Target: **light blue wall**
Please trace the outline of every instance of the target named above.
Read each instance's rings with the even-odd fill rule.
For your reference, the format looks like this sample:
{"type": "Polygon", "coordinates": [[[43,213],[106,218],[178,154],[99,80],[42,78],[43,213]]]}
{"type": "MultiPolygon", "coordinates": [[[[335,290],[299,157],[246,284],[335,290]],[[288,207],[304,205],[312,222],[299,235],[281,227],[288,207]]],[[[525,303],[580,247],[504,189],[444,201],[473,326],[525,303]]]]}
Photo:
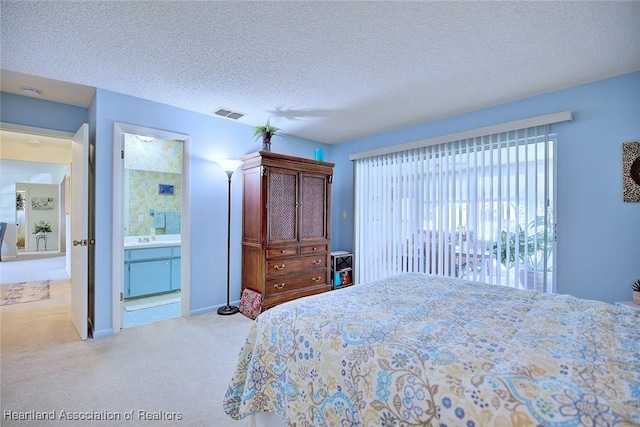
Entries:
{"type": "Polygon", "coordinates": [[[86,123],[88,119],[88,112],[86,108],[52,102],[4,92],[0,92],[0,121],[8,123],[51,129],[75,133],[82,123],[86,123]]]}
{"type": "Polygon", "coordinates": [[[334,146],[331,155],[336,165],[334,173],[333,198],[333,248],[351,250],[353,245],[353,169],[348,155],[373,149],[550,113],[568,110],[573,111],[573,121],[553,125],[551,131],[558,134],[557,173],[557,206],[558,238],[556,250],[557,292],[606,301],[629,300],[631,296],[629,285],[632,280],[640,278],[640,203],[623,203],[622,198],[622,142],[640,140],[640,72],[630,74],[473,112],[351,141],[334,146]],[[347,211],[347,220],[341,218],[341,211],[347,211]]]}
{"type": "MultiPolygon", "coordinates": [[[[200,313],[212,310],[226,303],[227,201],[228,182],[226,174],[211,161],[218,158],[237,158],[261,149],[261,142],[253,140],[253,127],[165,105],[104,90],[98,89],[96,99],[97,120],[96,125],[96,173],[97,177],[96,194],[112,194],[112,147],[114,122],[122,122],[190,135],[191,171],[191,240],[190,244],[191,256],[189,261],[191,274],[191,313],[200,313]]],[[[96,331],[111,326],[111,237],[111,223],[112,201],[110,197],[99,197],[96,201],[96,243],[96,261],[96,303],[96,331]]],[[[239,300],[241,285],[241,173],[235,173],[232,180],[231,249],[231,301],[239,300]]],[[[322,147],[328,151],[328,145],[285,135],[272,137],[272,151],[313,159],[315,147],[322,147]]]]}
{"type": "MultiPolygon", "coordinates": [[[[640,276],[640,203],[622,203],[621,148],[624,141],[640,140],[640,72],[627,75],[432,122],[331,146],[286,135],[272,138],[273,151],[312,159],[316,147],[324,148],[327,161],[336,163],[333,182],[332,245],[334,249],[351,249],[353,237],[353,181],[350,154],[372,149],[569,109],[574,113],[574,121],[553,125],[552,131],[558,133],[558,218],[557,273],[558,292],[607,301],[630,299],[629,283],[640,276]],[[342,219],[341,211],[347,211],[347,220],[342,219]]],[[[95,288],[94,327],[97,336],[111,334],[111,238],[113,125],[115,121],[187,134],[191,136],[192,229],[191,244],[192,313],[209,311],[226,302],[226,175],[210,161],[219,157],[237,157],[259,150],[261,144],[252,138],[252,127],[104,90],[98,89],[90,107],[86,109],[0,92],[1,120],[5,122],[75,132],[84,121],[90,123],[90,139],[95,148],[95,288]]],[[[240,292],[241,174],[235,174],[232,187],[232,232],[231,299],[238,299],[240,292]]]]}
{"type": "MultiPolygon", "coordinates": [[[[226,174],[213,163],[212,159],[228,157],[238,158],[261,149],[261,142],[253,139],[253,127],[109,91],[98,89],[93,103],[79,115],[66,114],[53,121],[48,119],[56,111],[66,111],[68,106],[2,92],[3,121],[74,132],[85,122],[90,123],[90,142],[94,145],[95,189],[95,232],[96,244],[92,254],[95,260],[94,307],[89,307],[94,314],[94,330],[97,337],[111,334],[111,288],[112,180],[113,126],[115,121],[145,127],[156,128],[189,135],[191,144],[191,260],[191,313],[206,312],[226,303],[227,199],[228,182],[226,174]]],[[[238,300],[240,296],[241,248],[241,173],[233,175],[232,188],[231,301],[238,300]]],[[[325,161],[331,161],[331,146],[283,134],[272,137],[272,151],[312,159],[316,148],[325,148],[325,161]]]]}

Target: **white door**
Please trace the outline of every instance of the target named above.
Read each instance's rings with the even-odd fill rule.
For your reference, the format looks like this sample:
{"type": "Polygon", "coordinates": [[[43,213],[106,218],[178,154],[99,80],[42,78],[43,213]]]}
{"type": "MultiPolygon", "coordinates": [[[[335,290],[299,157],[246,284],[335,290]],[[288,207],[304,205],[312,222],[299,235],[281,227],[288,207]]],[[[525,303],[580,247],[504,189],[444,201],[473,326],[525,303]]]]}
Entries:
{"type": "Polygon", "coordinates": [[[71,252],[71,307],[72,321],[82,340],[86,340],[88,333],[88,196],[89,181],[88,183],[89,160],[88,124],[83,124],[73,138],[72,143],[71,184],[71,237],[72,241],[71,252]]]}

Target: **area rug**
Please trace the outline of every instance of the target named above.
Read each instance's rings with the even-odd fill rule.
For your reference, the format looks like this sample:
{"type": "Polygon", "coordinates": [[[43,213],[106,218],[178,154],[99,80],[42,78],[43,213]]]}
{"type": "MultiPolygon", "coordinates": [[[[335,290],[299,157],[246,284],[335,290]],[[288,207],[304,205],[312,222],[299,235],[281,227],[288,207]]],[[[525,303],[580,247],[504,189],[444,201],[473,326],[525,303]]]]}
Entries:
{"type": "Polygon", "coordinates": [[[42,281],[33,281],[2,285],[0,287],[0,306],[24,303],[29,302],[45,300],[50,298],[50,280],[44,280],[42,281]]]}

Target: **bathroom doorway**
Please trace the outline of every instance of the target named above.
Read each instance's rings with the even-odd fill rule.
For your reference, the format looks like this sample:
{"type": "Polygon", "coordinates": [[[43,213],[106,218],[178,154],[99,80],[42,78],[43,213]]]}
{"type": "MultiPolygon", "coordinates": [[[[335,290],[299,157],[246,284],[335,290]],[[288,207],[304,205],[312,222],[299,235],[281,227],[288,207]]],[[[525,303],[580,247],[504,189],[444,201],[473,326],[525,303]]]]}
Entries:
{"type": "Polygon", "coordinates": [[[164,139],[124,133],[124,192],[123,196],[124,214],[124,282],[123,329],[181,316],[181,234],[182,212],[182,141],[164,139]]]}
{"type": "Polygon", "coordinates": [[[114,235],[113,269],[114,285],[114,331],[176,317],[189,315],[189,308],[188,257],[188,237],[185,233],[188,207],[188,161],[187,152],[188,136],[128,125],[115,124],[114,137],[118,142],[118,161],[114,165],[114,235]]]}

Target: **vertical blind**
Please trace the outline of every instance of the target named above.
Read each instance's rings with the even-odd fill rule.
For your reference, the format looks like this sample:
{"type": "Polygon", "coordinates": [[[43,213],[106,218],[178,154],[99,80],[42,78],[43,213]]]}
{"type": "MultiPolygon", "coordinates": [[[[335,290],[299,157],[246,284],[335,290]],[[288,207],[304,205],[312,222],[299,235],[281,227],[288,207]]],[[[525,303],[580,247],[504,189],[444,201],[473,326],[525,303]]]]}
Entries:
{"type": "Polygon", "coordinates": [[[553,210],[554,150],[556,135],[549,135],[549,125],[544,125],[508,131],[355,159],[355,246],[355,282],[366,282],[405,272],[423,272],[513,287],[552,291],[553,210]]]}

